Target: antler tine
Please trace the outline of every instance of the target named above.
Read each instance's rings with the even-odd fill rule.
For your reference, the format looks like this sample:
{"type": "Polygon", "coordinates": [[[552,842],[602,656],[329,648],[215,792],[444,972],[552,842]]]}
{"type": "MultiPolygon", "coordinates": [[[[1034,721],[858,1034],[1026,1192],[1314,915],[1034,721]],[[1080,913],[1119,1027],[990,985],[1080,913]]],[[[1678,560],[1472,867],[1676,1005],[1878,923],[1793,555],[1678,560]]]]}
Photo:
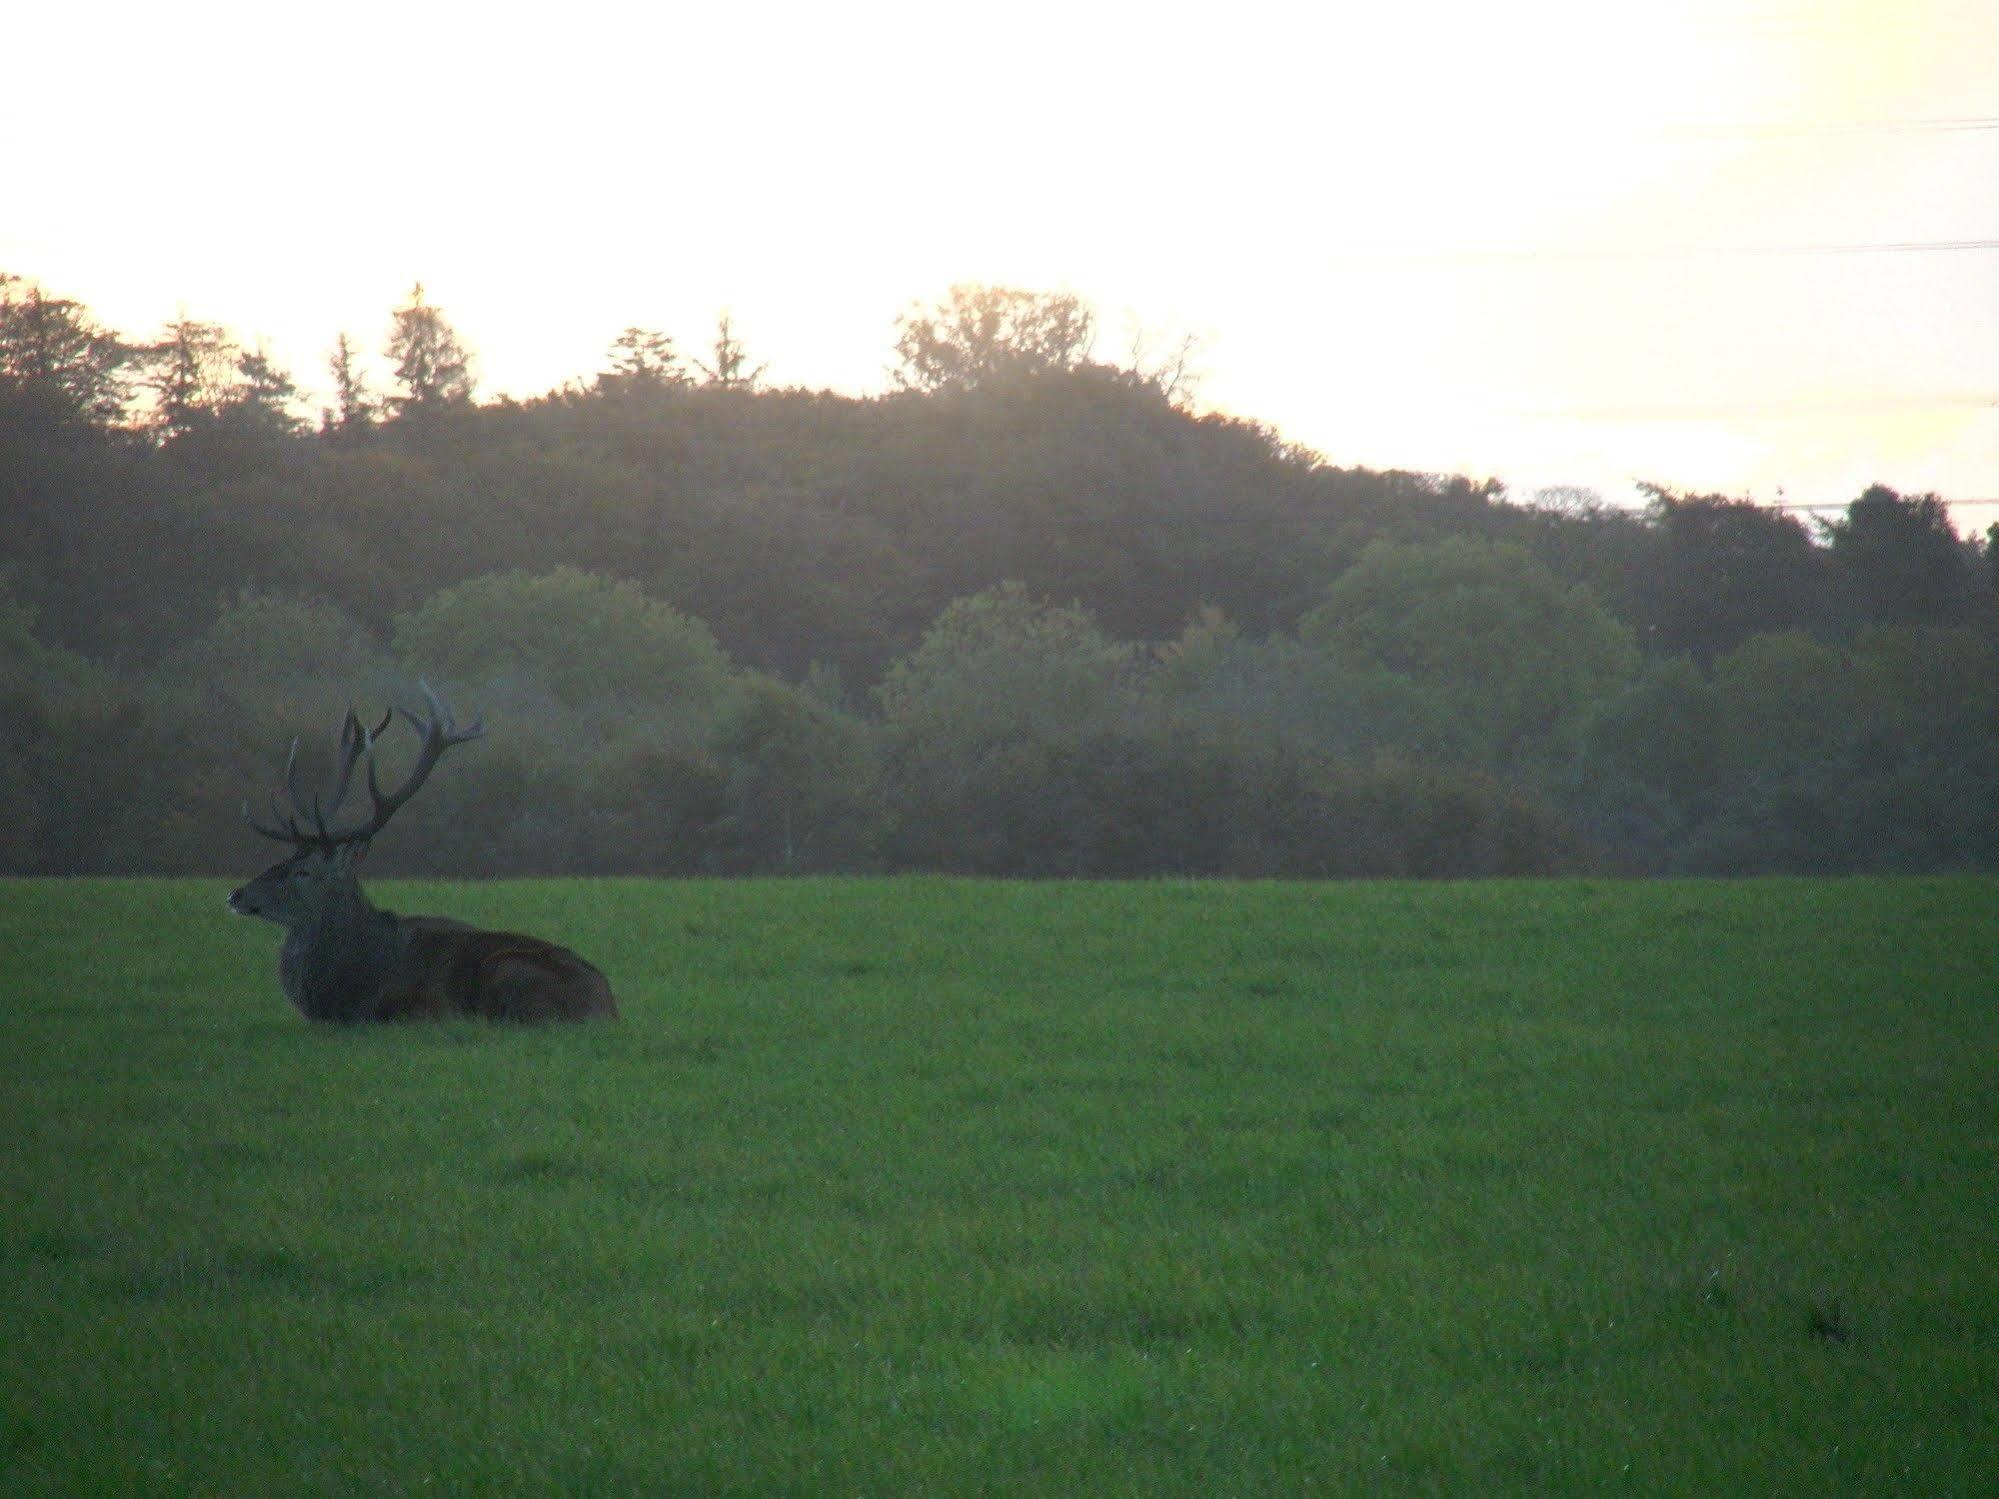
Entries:
{"type": "MultiPolygon", "coordinates": [[[[293,808],[299,811],[303,811],[303,803],[300,794],[297,778],[297,765],[300,740],[295,735],[289,748],[284,775],[285,790],[293,808]]],[[[288,826],[291,820],[288,816],[287,820],[288,826]]]]}
{"type": "Polygon", "coordinates": [[[368,756],[367,783],[374,810],[369,825],[358,837],[372,837],[419,789],[446,750],[483,734],[483,715],[477,715],[469,729],[459,730],[449,707],[424,678],[418,682],[430,710],[430,719],[422,720],[405,708],[396,708],[418,734],[420,742],[416,759],[403,783],[393,792],[384,793],[379,782],[377,764],[372,754],[368,756]]]}
{"type": "MultiPolygon", "coordinates": [[[[257,833],[274,841],[296,843],[298,841],[295,825],[288,832],[259,823],[252,813],[250,802],[246,799],[242,805],[242,812],[245,822],[257,833]]],[[[276,793],[272,793],[273,812],[282,812],[277,806],[276,793]]],[[[281,814],[278,820],[285,821],[281,814]]]]}
{"type": "MultiPolygon", "coordinates": [[[[475,714],[473,723],[462,731],[457,727],[455,716],[449,706],[423,677],[419,677],[419,686],[431,711],[431,723],[441,728],[443,739],[450,745],[464,742],[483,735],[483,713],[475,714]]],[[[405,715],[420,732],[425,731],[414,716],[405,710],[405,715]]]]}
{"type": "Polygon", "coordinates": [[[277,796],[274,792],[271,797],[272,811],[281,819],[287,840],[295,842],[307,841],[307,835],[303,832],[299,823],[296,809],[288,810],[280,804],[277,796]]]}
{"type": "Polygon", "coordinates": [[[315,793],[308,799],[300,786],[298,738],[292,739],[285,764],[282,792],[270,792],[271,824],[257,821],[247,800],[242,807],[245,820],[260,835],[301,848],[315,847],[327,850],[372,835],[372,828],[338,831],[332,826],[349,792],[359,762],[371,756],[375,740],[393,719],[393,712],[385,713],[381,723],[370,731],[350,705],[336,737],[337,762],[327,795],[315,793]]]}
{"type": "Polygon", "coordinates": [[[273,823],[258,822],[247,800],[242,807],[245,820],[260,835],[299,847],[329,851],[346,844],[366,844],[419,789],[445,750],[483,734],[483,716],[479,714],[468,728],[459,729],[449,707],[427,681],[419,682],[432,716],[424,721],[408,710],[392,706],[372,730],[364,724],[350,705],[336,738],[337,765],[328,795],[306,798],[299,783],[297,738],[292,741],[285,765],[282,802],[276,790],[270,794],[273,823]],[[420,737],[416,760],[402,784],[391,794],[381,790],[375,753],[377,741],[399,712],[407,719],[420,737]],[[350,829],[336,829],[333,825],[350,790],[357,769],[365,761],[373,810],[367,821],[350,829]]]}
{"type": "Polygon", "coordinates": [[[290,810],[280,803],[278,791],[270,793],[271,808],[276,826],[259,823],[252,814],[247,799],[243,805],[243,817],[250,827],[261,835],[276,841],[302,845],[315,841],[312,835],[300,827],[298,819],[302,811],[297,775],[298,738],[294,738],[289,749],[284,774],[284,790],[290,801],[290,810]]]}
{"type": "Polygon", "coordinates": [[[320,842],[311,833],[301,828],[295,812],[289,812],[281,805],[277,792],[269,794],[275,826],[256,821],[247,798],[241,806],[245,822],[256,832],[275,841],[289,843],[295,846],[306,846],[320,842]]]}
{"type": "Polygon", "coordinates": [[[374,741],[393,719],[393,708],[372,731],[365,726],[350,705],[339,733],[336,746],[338,760],[334,783],[322,812],[317,797],[314,806],[315,818],[321,837],[330,841],[341,841],[343,836],[329,832],[329,824],[337,815],[350,789],[355,769],[363,759],[371,757],[374,741]]]}

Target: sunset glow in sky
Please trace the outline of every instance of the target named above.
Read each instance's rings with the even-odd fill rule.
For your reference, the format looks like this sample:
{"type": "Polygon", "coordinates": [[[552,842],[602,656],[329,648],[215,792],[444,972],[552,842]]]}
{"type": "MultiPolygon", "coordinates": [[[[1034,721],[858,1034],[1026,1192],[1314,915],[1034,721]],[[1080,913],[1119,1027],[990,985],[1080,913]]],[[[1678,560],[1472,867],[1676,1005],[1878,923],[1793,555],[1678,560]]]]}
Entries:
{"type": "Polygon", "coordinates": [[[1999,13],[1994,0],[1707,0],[1636,7],[1581,0],[1357,6],[1109,4],[704,6],[356,4],[330,9],[192,0],[187,5],[51,5],[0,22],[12,63],[0,109],[9,180],[0,204],[0,262],[138,338],[181,310],[258,341],[314,390],[337,332],[379,349],[391,310],[418,278],[479,356],[480,393],[530,395],[601,368],[607,344],[628,323],[659,328],[698,351],[724,308],[771,381],[868,393],[885,387],[896,313],[965,280],[1077,292],[1099,311],[1101,357],[1197,334],[1203,405],[1263,419],[1337,463],[1443,470],[1627,494],[1633,478],[1797,501],[1847,501],[1871,480],[1958,498],[1999,497],[1999,13]]]}

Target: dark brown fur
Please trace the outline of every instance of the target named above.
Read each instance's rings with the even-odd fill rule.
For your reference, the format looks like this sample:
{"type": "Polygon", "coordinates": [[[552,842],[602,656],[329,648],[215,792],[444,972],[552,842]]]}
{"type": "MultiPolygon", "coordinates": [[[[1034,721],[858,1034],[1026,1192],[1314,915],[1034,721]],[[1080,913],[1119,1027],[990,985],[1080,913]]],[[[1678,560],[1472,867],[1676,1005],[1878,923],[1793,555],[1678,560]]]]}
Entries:
{"type": "Polygon", "coordinates": [[[273,867],[230,895],[232,910],[273,921],[287,929],[279,963],[281,984],[289,1000],[311,1020],[343,1024],[467,1017],[521,1024],[616,1018],[619,1010],[607,979],[592,964],[565,947],[524,934],[483,930],[446,917],[404,917],[372,907],[354,875],[352,853],[307,850],[273,867]]]}
{"type": "Polygon", "coordinates": [[[310,1020],[341,1024],[465,1017],[520,1024],[618,1018],[617,1005],[604,974],[565,947],[529,935],[481,930],[444,917],[400,917],[373,907],[360,887],[356,866],[381,828],[414,795],[444,752],[482,734],[479,721],[461,730],[429,684],[420,683],[431,714],[426,721],[400,709],[421,738],[415,762],[399,788],[385,792],[378,780],[373,751],[392,714],[371,732],[350,709],[337,740],[338,766],[328,795],[306,796],[296,778],[297,743],[286,766],[284,801],[273,795],[274,821],[262,824],[244,810],[253,828],[271,839],[291,844],[295,852],[229,895],[231,910],[271,921],[286,930],[278,968],[286,997],[310,1020]],[[335,822],[344,799],[362,767],[373,811],[364,822],[342,827],[335,822]]]}
{"type": "Polygon", "coordinates": [[[518,1023],[618,1018],[618,1009],[605,975],[571,950],[528,935],[474,929],[443,917],[404,918],[403,968],[379,999],[377,1018],[384,1020],[426,1019],[462,1016],[518,1023]]]}

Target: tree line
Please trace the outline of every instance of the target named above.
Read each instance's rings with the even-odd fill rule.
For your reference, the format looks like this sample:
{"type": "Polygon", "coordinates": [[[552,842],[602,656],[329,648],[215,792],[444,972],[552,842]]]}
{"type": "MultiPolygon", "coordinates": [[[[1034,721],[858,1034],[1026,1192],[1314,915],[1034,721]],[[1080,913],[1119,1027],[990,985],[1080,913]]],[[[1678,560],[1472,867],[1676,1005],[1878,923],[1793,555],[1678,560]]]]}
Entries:
{"type": "Polygon", "coordinates": [[[256,857],[237,808],[272,782],[292,734],[332,727],[347,704],[406,699],[419,672],[485,712],[494,732],[429,791],[384,863],[419,871],[629,873],[942,869],[1018,875],[1330,875],[1964,868],[1999,865],[1995,542],[1959,539],[1941,499],[1874,486],[1822,525],[1729,497],[1652,489],[1642,511],[1567,492],[1516,500],[1491,481],[1335,467],[1257,423],[1189,410],[1186,349],[1155,365],[1098,361],[1090,311],[1074,298],[968,286],[897,321],[895,389],[874,398],[772,387],[726,319],[698,359],[656,329],[618,332],[599,371],[532,400],[478,400],[470,351],[420,287],[391,315],[379,362],[340,334],[329,357],[330,405],[309,422],[290,376],[216,327],[182,317],[139,345],[22,278],[0,277],[0,869],[218,871],[256,857]]]}

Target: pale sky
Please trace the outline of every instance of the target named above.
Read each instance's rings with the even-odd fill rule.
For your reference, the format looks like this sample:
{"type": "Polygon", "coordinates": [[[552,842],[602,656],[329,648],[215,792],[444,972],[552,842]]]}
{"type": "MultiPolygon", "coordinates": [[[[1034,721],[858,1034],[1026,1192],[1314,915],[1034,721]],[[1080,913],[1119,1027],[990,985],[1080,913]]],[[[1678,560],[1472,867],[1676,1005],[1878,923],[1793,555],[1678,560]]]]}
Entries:
{"type": "MultiPolygon", "coordinates": [[[[51,4],[1,20],[0,262],[138,338],[181,311],[260,342],[315,391],[336,333],[379,350],[391,311],[417,279],[477,353],[481,394],[532,395],[596,370],[626,324],[659,328],[699,351],[723,309],[773,382],[867,393],[885,388],[897,312],[969,280],[1079,293],[1099,311],[1099,357],[1121,357],[1138,327],[1162,349],[1187,332],[1201,339],[1202,404],[1266,421],[1335,462],[1499,476],[1523,496],[1542,484],[1585,485],[1622,500],[1634,479],[1793,501],[1844,503],[1872,480],[1961,499],[1999,496],[1999,0],[1689,0],[1640,8],[1607,0],[1375,4],[1060,4],[450,5],[418,0],[331,6],[114,2],[51,4]],[[1844,246],[1978,244],[1857,254],[1844,246]]],[[[1982,528],[1998,511],[1959,509],[1959,523],[1982,528]]]]}

